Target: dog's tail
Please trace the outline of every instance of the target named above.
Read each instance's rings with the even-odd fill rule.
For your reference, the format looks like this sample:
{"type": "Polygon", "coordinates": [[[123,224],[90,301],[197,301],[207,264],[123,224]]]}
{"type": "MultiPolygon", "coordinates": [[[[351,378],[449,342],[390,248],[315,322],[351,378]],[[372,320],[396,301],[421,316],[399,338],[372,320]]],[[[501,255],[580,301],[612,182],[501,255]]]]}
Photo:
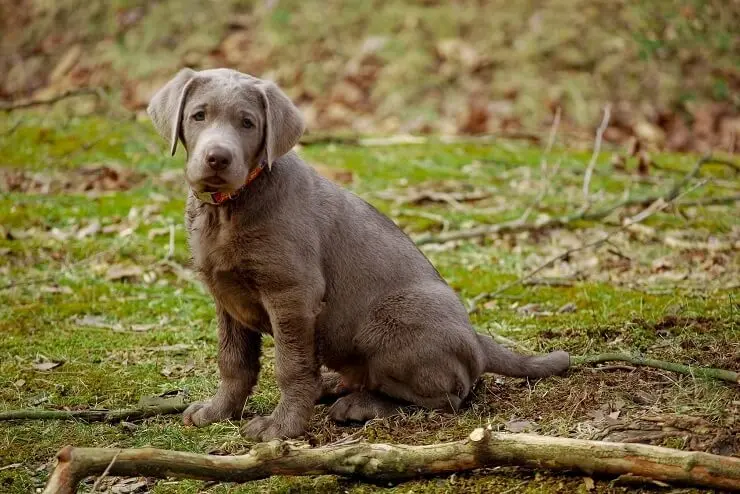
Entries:
{"type": "Polygon", "coordinates": [[[493,341],[490,337],[478,333],[478,338],[481,344],[485,358],[485,371],[513,377],[526,377],[537,378],[560,374],[570,367],[570,358],[568,353],[564,351],[557,351],[544,355],[528,356],[515,353],[493,341]]]}

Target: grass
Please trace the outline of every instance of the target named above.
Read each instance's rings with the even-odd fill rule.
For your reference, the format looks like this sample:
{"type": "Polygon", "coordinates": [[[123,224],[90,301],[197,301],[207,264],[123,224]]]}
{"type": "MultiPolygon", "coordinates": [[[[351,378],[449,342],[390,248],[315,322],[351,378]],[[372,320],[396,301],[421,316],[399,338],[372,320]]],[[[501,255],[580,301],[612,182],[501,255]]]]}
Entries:
{"type": "MultiPolygon", "coordinates": [[[[182,278],[160,262],[168,254],[170,225],[175,236],[171,261],[186,266],[189,258],[182,226],[185,187],[177,178],[183,155],[170,159],[148,124],[95,117],[64,119],[55,111],[0,122],[0,152],[3,178],[37,175],[53,182],[79,179],[81,166],[118,166],[138,172],[119,192],[39,192],[34,189],[3,192],[0,204],[0,409],[121,407],[134,405],[142,397],[180,390],[196,401],[210,396],[217,386],[215,319],[212,301],[200,286],[182,278]],[[135,276],[110,281],[111,265],[141,267],[135,276]],[[47,361],[64,362],[52,371],[38,371],[33,364],[47,361]],[[79,232],[96,220],[100,229],[85,237],[79,232]]],[[[573,283],[564,287],[518,286],[486,305],[472,319],[479,331],[494,331],[539,352],[560,348],[579,354],[626,350],[677,362],[740,370],[740,338],[737,283],[740,260],[732,250],[712,250],[707,241],[738,243],[735,205],[665,210],[645,223],[656,235],[646,238],[637,233],[617,235],[608,249],[582,252],[542,273],[543,277],[572,277],[573,283]],[[695,246],[677,250],[656,239],[683,238],[695,246]],[[567,303],[575,303],[576,312],[558,313],[567,303]]],[[[455,416],[415,410],[363,427],[340,427],[328,421],[324,407],[318,407],[306,439],[316,446],[353,433],[368,440],[423,444],[461,438],[483,423],[503,430],[510,420],[527,420],[538,433],[588,438],[606,428],[605,415],[623,423],[639,424],[646,415],[698,417],[706,429],[687,432],[687,439],[667,438],[653,442],[671,447],[716,450],[715,437],[739,434],[737,387],[648,369],[601,371],[574,369],[567,376],[535,381],[485,376],[464,412],[455,416]]],[[[517,218],[539,193],[541,150],[504,140],[491,144],[442,144],[366,147],[327,145],[305,147],[300,154],[329,173],[352,172],[350,188],[393,217],[411,236],[444,227],[454,229],[517,218]],[[483,191],[489,196],[474,203],[405,203],[412,190],[483,191]]],[[[201,452],[243,452],[251,444],[239,437],[237,423],[217,424],[204,429],[183,428],[178,417],[158,417],[133,425],[46,422],[0,423],[0,467],[21,464],[0,470],[0,491],[22,493],[44,485],[52,455],[64,445],[134,447],[151,446],[201,452]]],[[[496,289],[569,247],[599,236],[619,220],[616,214],[602,224],[584,224],[575,229],[511,235],[424,250],[463,299],[496,289]]],[[[503,492],[587,492],[582,477],[505,468],[388,486],[371,486],[332,477],[296,478],[277,477],[240,486],[219,485],[209,492],[503,492]]],[[[609,168],[609,150],[601,156],[591,188],[602,203],[618,200],[627,185],[637,197],[668,189],[696,162],[693,156],[657,155],[656,162],[679,173],[653,169],[648,182],[609,168]]],[[[552,191],[535,214],[563,214],[580,206],[581,173],[590,155],[556,148],[547,159],[562,162],[552,191]]],[[[268,341],[258,390],[248,403],[247,414],[270,412],[280,396],[273,379],[272,348],[268,341]]],[[[727,167],[711,166],[702,172],[709,183],[686,198],[727,195],[740,188],[738,177],[727,167]]],[[[152,481],[148,487],[154,493],[198,492],[206,487],[199,481],[152,481]]],[[[637,492],[634,487],[615,487],[598,478],[594,492],[637,492]]],[[[728,442],[730,454],[740,455],[740,445],[728,442]]]]}

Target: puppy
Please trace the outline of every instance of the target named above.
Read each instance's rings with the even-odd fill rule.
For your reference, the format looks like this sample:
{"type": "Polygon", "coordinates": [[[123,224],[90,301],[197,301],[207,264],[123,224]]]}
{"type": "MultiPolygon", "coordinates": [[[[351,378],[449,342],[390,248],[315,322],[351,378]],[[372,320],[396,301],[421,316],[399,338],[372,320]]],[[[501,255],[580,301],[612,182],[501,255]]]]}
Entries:
{"type": "Polygon", "coordinates": [[[569,367],[569,355],[561,351],[534,357],[515,354],[474,331],[462,302],[411,240],[391,221],[362,199],[319,176],[292,151],[305,129],[300,112],[276,85],[229,69],[199,70],[184,69],[155,94],[147,110],[158,132],[169,141],[172,155],[180,141],[188,152],[185,174],[189,187],[186,220],[193,263],[214,298],[218,318],[220,386],[211,400],[191,405],[184,413],[184,423],[199,426],[230,418],[238,418],[258,378],[262,334],[272,334],[275,345],[275,371],[281,397],[272,415],[253,418],[242,432],[259,441],[303,435],[317,401],[324,395],[339,397],[329,411],[335,421],[362,421],[391,414],[405,404],[456,411],[482,372],[536,378],[561,373],[569,367]],[[322,365],[334,372],[322,373],[322,365]]]}

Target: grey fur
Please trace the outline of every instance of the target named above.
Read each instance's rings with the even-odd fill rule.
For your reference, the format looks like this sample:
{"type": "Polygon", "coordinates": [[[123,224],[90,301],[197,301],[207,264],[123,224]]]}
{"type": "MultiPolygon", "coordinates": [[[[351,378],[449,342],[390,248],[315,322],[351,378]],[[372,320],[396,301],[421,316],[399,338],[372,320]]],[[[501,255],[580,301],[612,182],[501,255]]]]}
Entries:
{"type": "Polygon", "coordinates": [[[329,412],[336,421],[361,420],[389,414],[405,403],[436,409],[457,410],[483,371],[516,376],[542,377],[563,372],[569,365],[569,354],[562,352],[528,358],[511,352],[473,330],[461,301],[410,239],[390,220],[360,198],[321,177],[291,150],[304,130],[299,111],[275,85],[225,68],[196,72],[185,69],[155,95],[148,110],[159,132],[174,146],[179,137],[188,151],[186,176],[191,189],[235,191],[243,182],[249,171],[265,160],[274,164],[232,200],[218,206],[199,202],[191,192],[188,197],[186,220],[194,265],[215,299],[218,316],[220,386],[212,400],[191,406],[184,414],[185,423],[200,426],[239,415],[258,377],[261,333],[274,335],[276,375],[282,398],[270,416],[253,418],[244,429],[246,435],[262,440],[303,435],[316,403],[323,395],[339,398],[329,412]],[[204,158],[213,146],[230,150],[234,159],[226,169],[213,172],[204,158]],[[194,119],[199,108],[207,109],[203,122],[194,119]],[[247,130],[241,123],[247,115],[255,125],[247,130]],[[321,365],[336,372],[321,374],[321,365]]]}

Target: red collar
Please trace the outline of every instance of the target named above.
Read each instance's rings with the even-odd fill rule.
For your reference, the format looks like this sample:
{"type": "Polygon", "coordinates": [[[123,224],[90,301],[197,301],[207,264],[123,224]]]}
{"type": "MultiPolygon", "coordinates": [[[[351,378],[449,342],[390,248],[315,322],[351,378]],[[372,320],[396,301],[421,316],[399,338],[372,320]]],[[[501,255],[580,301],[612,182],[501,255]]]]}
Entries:
{"type": "Polygon", "coordinates": [[[265,163],[261,162],[258,167],[252,170],[248,175],[243,186],[231,193],[223,192],[210,192],[206,191],[200,192],[192,191],[196,198],[203,202],[215,205],[219,205],[235,197],[247,187],[252,182],[259,176],[265,167],[265,163]]]}

